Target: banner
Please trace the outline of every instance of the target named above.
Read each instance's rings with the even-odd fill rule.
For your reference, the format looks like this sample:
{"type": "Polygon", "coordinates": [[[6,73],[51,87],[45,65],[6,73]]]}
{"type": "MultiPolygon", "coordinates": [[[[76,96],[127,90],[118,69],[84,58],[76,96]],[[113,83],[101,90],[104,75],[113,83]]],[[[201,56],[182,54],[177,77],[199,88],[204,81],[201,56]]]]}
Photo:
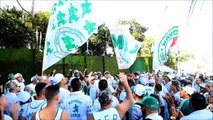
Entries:
{"type": "Polygon", "coordinates": [[[72,53],[76,53],[78,48],[84,44],[90,36],[97,28],[97,24],[96,20],[92,20],[90,15],[92,11],[92,4],[90,1],[86,0],[77,0],[69,1],[59,0],[58,2],[54,4],[52,9],[51,14],[48,25],[46,36],[44,53],[42,71],[46,70],[48,68],[66,56],[72,53]]]}
{"type": "Polygon", "coordinates": [[[174,26],[168,30],[163,36],[161,40],[156,41],[155,45],[153,61],[153,69],[155,70],[159,68],[159,67],[164,65],[164,64],[168,59],[172,53],[173,51],[174,46],[176,45],[179,34],[179,28],[178,26],[174,26]]]}
{"type": "Polygon", "coordinates": [[[135,62],[137,55],[138,51],[140,48],[142,43],[135,40],[132,35],[131,35],[129,30],[129,26],[123,26],[115,29],[110,30],[111,35],[114,48],[118,65],[118,69],[127,69],[135,62]]]}

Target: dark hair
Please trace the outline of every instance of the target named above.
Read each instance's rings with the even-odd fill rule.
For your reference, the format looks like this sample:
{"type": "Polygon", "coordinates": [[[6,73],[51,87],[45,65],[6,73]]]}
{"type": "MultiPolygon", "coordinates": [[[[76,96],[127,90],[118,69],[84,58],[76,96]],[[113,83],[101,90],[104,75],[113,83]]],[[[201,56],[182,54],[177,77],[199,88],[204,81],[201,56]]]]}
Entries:
{"type": "Polygon", "coordinates": [[[205,109],[206,108],[206,104],[205,97],[199,93],[194,93],[191,95],[190,102],[191,104],[194,110],[194,111],[199,110],[205,109]]]}
{"type": "Polygon", "coordinates": [[[157,99],[158,103],[160,103],[160,99],[158,95],[154,94],[150,94],[150,96],[155,97],[153,98],[157,99]]]}
{"type": "Polygon", "coordinates": [[[71,87],[74,93],[74,91],[79,91],[81,87],[81,83],[80,79],[76,78],[74,78],[71,82],[71,87]]]}
{"type": "Polygon", "coordinates": [[[98,84],[98,88],[100,89],[100,91],[106,90],[104,89],[108,88],[108,84],[107,80],[103,79],[101,79],[98,84]]]}
{"type": "Polygon", "coordinates": [[[41,91],[45,88],[47,84],[45,83],[38,83],[35,87],[36,95],[39,96],[41,95],[41,91]]]}
{"type": "Polygon", "coordinates": [[[128,80],[129,87],[135,86],[135,82],[132,80],[128,80]]]}
{"type": "Polygon", "coordinates": [[[160,84],[156,84],[155,87],[156,90],[158,91],[162,91],[162,85],[160,84]]]}
{"type": "Polygon", "coordinates": [[[204,78],[203,75],[200,75],[198,78],[203,82],[204,82],[204,78]]]}
{"type": "Polygon", "coordinates": [[[53,100],[56,95],[60,92],[59,90],[59,86],[55,85],[51,85],[53,86],[49,86],[46,88],[45,95],[46,98],[48,102],[49,101],[53,100]]]}

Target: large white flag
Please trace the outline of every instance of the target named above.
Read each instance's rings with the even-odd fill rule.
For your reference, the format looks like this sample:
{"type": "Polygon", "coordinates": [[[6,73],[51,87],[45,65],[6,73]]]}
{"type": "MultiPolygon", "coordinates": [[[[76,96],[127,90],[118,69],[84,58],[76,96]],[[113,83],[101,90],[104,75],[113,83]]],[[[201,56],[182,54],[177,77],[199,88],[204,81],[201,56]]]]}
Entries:
{"type": "Polygon", "coordinates": [[[118,69],[127,69],[133,64],[136,59],[138,51],[140,48],[142,43],[135,40],[132,35],[131,35],[129,30],[129,26],[122,26],[115,29],[110,30],[111,35],[113,44],[115,51],[117,61],[118,65],[118,69]]]}
{"type": "Polygon", "coordinates": [[[84,44],[87,40],[90,35],[95,31],[97,27],[97,23],[96,20],[92,20],[91,14],[92,10],[92,4],[90,1],[86,0],[74,0],[70,1],[66,0],[59,0],[58,2],[54,4],[49,21],[48,27],[46,35],[44,54],[43,58],[43,62],[42,71],[46,70],[48,68],[66,56],[71,53],[75,53],[77,50],[77,48],[84,44]]]}
{"type": "Polygon", "coordinates": [[[159,67],[164,65],[164,64],[168,59],[172,53],[175,46],[176,45],[179,34],[179,30],[178,28],[180,27],[176,26],[174,26],[169,29],[168,30],[168,31],[164,33],[163,37],[155,42],[155,46],[153,60],[153,69],[155,70],[159,68],[159,67]]]}

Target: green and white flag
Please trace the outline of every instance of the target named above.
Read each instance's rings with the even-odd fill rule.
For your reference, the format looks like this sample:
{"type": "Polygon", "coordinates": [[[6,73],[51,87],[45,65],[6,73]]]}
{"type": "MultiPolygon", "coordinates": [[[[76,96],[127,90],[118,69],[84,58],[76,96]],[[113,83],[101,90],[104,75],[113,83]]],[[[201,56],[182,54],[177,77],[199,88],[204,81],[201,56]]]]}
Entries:
{"type": "Polygon", "coordinates": [[[46,36],[44,53],[42,71],[46,70],[48,68],[66,56],[71,53],[75,53],[76,52],[78,47],[82,46],[87,40],[90,35],[97,29],[97,20],[92,20],[91,14],[92,10],[92,2],[87,0],[71,0],[73,1],[65,0],[59,0],[58,2],[53,5],[49,22],[46,36]]]}
{"type": "Polygon", "coordinates": [[[118,69],[127,69],[135,62],[137,55],[138,51],[143,43],[136,41],[130,33],[129,28],[129,26],[122,26],[111,30],[110,31],[111,35],[115,52],[118,65],[118,69]]]}
{"type": "Polygon", "coordinates": [[[165,61],[166,63],[168,59],[174,50],[173,50],[176,45],[179,35],[179,28],[178,26],[174,26],[172,27],[168,30],[168,31],[164,33],[163,37],[157,41],[156,41],[155,45],[153,61],[153,69],[155,70],[164,65],[165,61]]]}

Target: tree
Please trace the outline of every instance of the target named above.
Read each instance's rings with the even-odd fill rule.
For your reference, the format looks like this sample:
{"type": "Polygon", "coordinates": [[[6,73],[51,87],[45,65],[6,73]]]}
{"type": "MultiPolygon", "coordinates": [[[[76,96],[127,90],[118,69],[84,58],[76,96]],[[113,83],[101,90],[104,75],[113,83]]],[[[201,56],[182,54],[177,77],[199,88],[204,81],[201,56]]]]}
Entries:
{"type": "Polygon", "coordinates": [[[42,48],[43,47],[45,43],[46,30],[47,30],[49,20],[50,16],[50,12],[48,11],[44,12],[40,11],[35,14],[32,22],[34,30],[38,29],[39,33],[39,37],[41,32],[42,35],[41,44],[42,48]]]}
{"type": "Polygon", "coordinates": [[[126,25],[129,24],[130,26],[129,30],[130,28],[130,31],[131,35],[137,40],[141,42],[143,42],[145,37],[144,33],[147,31],[147,28],[138,23],[135,19],[131,19],[133,20],[120,20],[119,19],[118,24],[122,25],[126,25]]]}
{"type": "MultiPolygon", "coordinates": [[[[130,29],[130,33],[135,39],[136,40],[137,40],[141,42],[144,42],[145,38],[145,37],[144,33],[146,32],[148,28],[147,28],[143,26],[134,19],[130,19],[132,20],[119,20],[118,23],[120,25],[127,25],[129,24],[130,26],[129,31],[130,29]]],[[[150,45],[146,43],[149,43],[149,39],[148,41],[147,39],[145,45],[143,45],[145,43],[142,43],[142,45],[140,49],[138,52],[138,56],[143,57],[147,57],[151,55],[146,56],[148,55],[145,53],[150,53],[148,52],[149,50],[147,49],[151,49],[151,47],[149,48],[145,48],[149,46],[150,45]],[[141,53],[142,52],[144,53],[141,53]]]]}
{"type": "Polygon", "coordinates": [[[44,41],[50,14],[49,12],[40,12],[36,13],[34,17],[30,14],[21,10],[17,10],[14,6],[12,9],[7,8],[1,9],[0,14],[0,47],[5,48],[20,48],[27,47],[31,46],[32,49],[35,44],[36,44],[35,40],[36,36],[35,35],[36,27],[37,27],[39,32],[41,31],[43,37],[42,40],[42,46],[44,42],[44,41]]]}
{"type": "Polygon", "coordinates": [[[105,26],[105,24],[103,24],[98,27],[98,31],[97,33],[93,33],[88,39],[89,47],[88,45],[89,53],[86,53],[87,47],[87,43],[86,43],[82,46],[79,48],[79,53],[82,54],[98,55],[99,56],[103,55],[105,56],[107,55],[106,51],[106,47],[108,46],[112,47],[112,44],[111,35],[108,27],[105,26]]]}
{"type": "Polygon", "coordinates": [[[27,47],[32,41],[32,37],[34,37],[34,32],[32,29],[32,24],[28,21],[30,18],[30,16],[22,11],[18,10],[14,7],[11,9],[7,8],[0,11],[0,47],[7,48],[16,48],[27,47]]]}
{"type": "MultiPolygon", "coordinates": [[[[89,54],[91,55],[105,55],[103,56],[109,55],[106,52],[107,47],[112,47],[114,50],[111,38],[111,35],[108,27],[103,24],[98,27],[98,32],[93,34],[88,40],[89,40],[89,54]]],[[[119,20],[118,24],[121,25],[131,24],[130,25],[130,29],[129,27],[130,32],[136,40],[143,42],[145,38],[144,32],[148,29],[146,28],[141,25],[134,19],[128,21],[124,20],[119,20]]],[[[146,49],[146,47],[150,46],[152,44],[153,40],[154,39],[148,38],[146,39],[150,39],[151,40],[147,40],[144,47],[143,54],[143,55],[147,56],[145,55],[150,54],[148,55],[149,57],[151,52],[150,52],[146,54],[147,50],[148,49],[149,49],[152,47],[146,49]]],[[[87,47],[85,42],[85,44],[79,48],[79,54],[87,54],[86,51],[87,47]]],[[[139,53],[140,55],[140,51],[139,49],[139,53]]]]}
{"type": "Polygon", "coordinates": [[[138,55],[140,57],[150,57],[154,54],[151,53],[154,51],[151,50],[152,46],[152,45],[154,42],[154,38],[150,36],[145,36],[145,38],[142,44],[140,51],[138,55]]]}
{"type": "Polygon", "coordinates": [[[180,53],[178,57],[177,56],[174,52],[171,56],[170,56],[168,60],[165,64],[167,66],[173,69],[177,69],[177,65],[181,65],[180,64],[189,60],[195,57],[187,51],[186,50],[182,50],[181,52],[180,50],[180,53]]]}

